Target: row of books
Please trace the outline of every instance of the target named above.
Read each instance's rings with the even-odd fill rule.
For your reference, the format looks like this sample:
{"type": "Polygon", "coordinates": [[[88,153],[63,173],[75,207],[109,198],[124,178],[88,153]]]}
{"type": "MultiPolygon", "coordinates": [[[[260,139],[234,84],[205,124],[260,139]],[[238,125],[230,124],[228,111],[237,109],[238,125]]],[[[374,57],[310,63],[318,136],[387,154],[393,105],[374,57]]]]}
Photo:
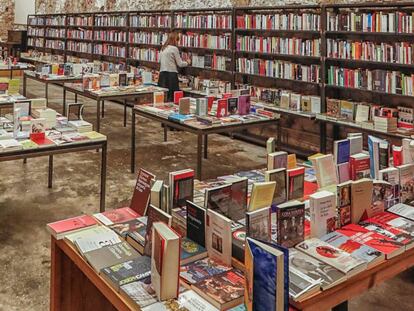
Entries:
{"type": "Polygon", "coordinates": [[[38,28],[28,27],[28,36],[43,37],[45,32],[44,28],[38,28]]]}
{"type": "Polygon", "coordinates": [[[48,37],[64,38],[66,37],[66,33],[65,29],[61,29],[47,28],[45,32],[45,36],[48,37]]]}
{"type": "Polygon", "coordinates": [[[361,12],[350,10],[338,13],[327,11],[327,19],[328,31],[344,31],[377,32],[404,33],[414,33],[414,13],[410,13],[401,11],[387,11],[361,12]]]}
{"type": "Polygon", "coordinates": [[[42,17],[33,16],[28,19],[28,24],[33,26],[44,25],[44,18],[42,17]]]}
{"type": "Polygon", "coordinates": [[[129,52],[129,57],[138,60],[153,62],[159,62],[159,53],[160,53],[158,49],[148,48],[147,48],[130,47],[129,52]]]}
{"type": "Polygon", "coordinates": [[[68,40],[66,44],[66,47],[68,51],[78,52],[83,53],[87,53],[92,54],[92,43],[80,42],[76,41],[72,41],[68,40]]]}
{"type": "Polygon", "coordinates": [[[377,70],[361,69],[352,69],[335,66],[330,66],[328,69],[328,84],[331,85],[369,90],[409,96],[413,96],[414,84],[414,75],[410,74],[405,74],[398,71],[391,71],[376,69],[377,70]]]}
{"type": "Polygon", "coordinates": [[[68,16],[68,25],[71,26],[76,26],[80,27],[85,26],[93,26],[93,17],[91,16],[81,16],[77,14],[76,15],[70,16],[68,16]]]}
{"type": "Polygon", "coordinates": [[[44,44],[44,39],[42,38],[35,38],[29,37],[27,42],[28,46],[43,48],[44,44]]]}
{"type": "Polygon", "coordinates": [[[103,27],[126,27],[127,25],[127,16],[125,15],[108,15],[102,14],[104,15],[95,15],[94,24],[94,26],[103,27]]]}
{"type": "Polygon", "coordinates": [[[184,47],[207,48],[212,49],[231,50],[231,34],[215,35],[206,34],[192,33],[187,33],[185,34],[180,34],[178,45],[184,47]]]}
{"type": "Polygon", "coordinates": [[[131,15],[130,18],[130,27],[157,28],[170,28],[171,26],[171,16],[169,15],[149,14],[151,15],[131,15]]]}
{"type": "Polygon", "coordinates": [[[366,103],[347,101],[349,100],[340,100],[331,98],[327,98],[327,108],[326,112],[327,116],[340,120],[354,122],[361,125],[366,128],[380,130],[381,126],[378,126],[385,122],[387,126],[386,128],[382,128],[382,131],[389,132],[394,132],[400,129],[404,132],[408,132],[414,130],[414,109],[409,107],[399,106],[396,108],[386,107],[378,105],[366,103]]]}
{"type": "Polygon", "coordinates": [[[94,36],[95,40],[115,41],[120,42],[125,42],[127,38],[127,36],[125,31],[117,31],[113,30],[99,31],[97,29],[94,33],[94,36]]]}
{"type": "Polygon", "coordinates": [[[76,29],[68,29],[67,32],[67,38],[69,39],[74,38],[72,39],[77,39],[92,40],[93,38],[93,32],[92,30],[76,29]]]}
{"type": "Polygon", "coordinates": [[[210,55],[199,55],[196,53],[182,53],[183,60],[191,59],[191,67],[210,69],[224,71],[232,71],[231,64],[231,58],[214,54],[210,55]]]}
{"type": "Polygon", "coordinates": [[[230,82],[216,79],[209,79],[201,78],[197,76],[189,76],[181,79],[180,84],[180,89],[189,89],[193,91],[197,91],[201,93],[206,96],[212,95],[217,97],[222,94],[226,93],[230,93],[232,88],[230,82]]]}
{"type": "Polygon", "coordinates": [[[175,27],[179,28],[208,29],[232,29],[232,15],[225,13],[222,14],[208,14],[202,15],[194,14],[178,14],[174,16],[175,27]]]}
{"type": "Polygon", "coordinates": [[[304,65],[285,61],[256,59],[238,58],[236,64],[236,71],[242,73],[283,79],[303,81],[308,82],[319,83],[320,79],[320,65],[304,65]]]}
{"type": "Polygon", "coordinates": [[[273,30],[286,30],[309,31],[320,31],[320,14],[312,12],[290,13],[280,12],[280,13],[268,14],[250,14],[240,15],[236,17],[236,25],[238,29],[250,29],[273,30]]]}
{"type": "Polygon", "coordinates": [[[320,39],[285,38],[275,37],[237,36],[236,41],[236,50],[240,51],[255,52],[274,54],[283,54],[301,56],[320,56],[320,39]]]}
{"type": "Polygon", "coordinates": [[[45,20],[45,25],[52,26],[65,26],[66,24],[66,16],[62,15],[56,15],[58,16],[50,17],[46,17],[45,20]]]}
{"type": "Polygon", "coordinates": [[[117,45],[107,44],[103,43],[105,44],[95,44],[93,48],[94,54],[104,55],[116,57],[120,57],[125,58],[126,56],[126,47],[121,46],[117,45]]]}
{"type": "Polygon", "coordinates": [[[65,48],[65,42],[60,40],[54,40],[46,39],[45,42],[45,48],[55,49],[60,50],[64,50],[65,48]]]}
{"type": "Polygon", "coordinates": [[[130,32],[129,35],[129,42],[131,43],[144,44],[161,45],[167,40],[168,34],[163,32],[130,32]]]}
{"type": "Polygon", "coordinates": [[[380,43],[369,41],[336,40],[327,38],[327,57],[347,59],[370,61],[405,64],[414,64],[414,44],[407,42],[398,42],[390,43],[382,42],[380,43]]]}

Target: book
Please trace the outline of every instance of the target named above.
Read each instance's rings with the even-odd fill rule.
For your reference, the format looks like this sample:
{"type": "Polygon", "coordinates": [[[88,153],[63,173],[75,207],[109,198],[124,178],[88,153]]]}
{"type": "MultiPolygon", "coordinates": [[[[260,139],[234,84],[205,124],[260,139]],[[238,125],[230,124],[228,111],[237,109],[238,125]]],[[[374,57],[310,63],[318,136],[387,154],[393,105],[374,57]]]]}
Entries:
{"type": "Polygon", "coordinates": [[[228,218],[232,200],[232,189],[231,184],[226,184],[218,186],[217,187],[209,188],[205,190],[205,205],[206,209],[213,210],[227,217],[228,218]]]}
{"type": "Polygon", "coordinates": [[[277,243],[282,246],[289,248],[294,246],[304,240],[305,232],[304,230],[305,226],[305,204],[301,202],[296,200],[292,200],[281,204],[277,206],[276,218],[277,236],[277,243]]]}
{"type": "Polygon", "coordinates": [[[180,262],[181,264],[185,264],[196,261],[203,258],[207,257],[208,254],[206,248],[198,244],[187,237],[183,237],[181,242],[180,257],[180,262]]]}
{"type": "Polygon", "coordinates": [[[368,138],[368,145],[370,160],[370,176],[374,179],[378,179],[379,171],[381,169],[388,168],[389,166],[390,151],[390,147],[388,142],[382,139],[369,135],[368,138]]]}
{"type": "Polygon", "coordinates": [[[101,213],[97,213],[93,215],[93,217],[103,224],[107,226],[114,224],[120,223],[137,218],[139,216],[135,211],[128,207],[125,207],[116,209],[113,210],[109,210],[101,213]]]}
{"type": "Polygon", "coordinates": [[[146,215],[146,211],[149,203],[151,190],[151,180],[155,179],[155,175],[141,168],[138,173],[138,174],[136,183],[131,201],[130,208],[135,211],[138,215],[142,216],[146,215]]]}
{"type": "Polygon", "coordinates": [[[320,282],[320,286],[322,290],[326,290],[346,280],[346,275],[342,272],[330,265],[294,248],[289,248],[289,269],[293,269],[299,271],[315,282],[320,282]]]}
{"type": "Polygon", "coordinates": [[[370,157],[368,154],[362,153],[358,153],[350,156],[350,171],[351,179],[354,180],[358,180],[364,178],[370,178],[370,157]]]}
{"type": "Polygon", "coordinates": [[[181,207],[186,206],[186,200],[193,201],[194,185],[194,170],[190,169],[180,171],[172,172],[169,173],[169,182],[172,200],[172,204],[171,208],[181,207]]]}
{"type": "Polygon", "coordinates": [[[79,216],[47,224],[48,231],[52,234],[55,239],[59,240],[63,238],[68,234],[77,232],[95,225],[97,224],[96,220],[91,216],[87,215],[79,216]]]}
{"type": "Polygon", "coordinates": [[[283,310],[287,311],[289,308],[289,257],[288,250],[278,245],[254,239],[246,238],[246,245],[245,256],[246,274],[245,297],[245,304],[248,310],[265,310],[274,311],[283,310]]]}
{"type": "Polygon", "coordinates": [[[151,305],[157,302],[157,297],[154,289],[151,284],[151,278],[149,277],[138,281],[129,283],[124,285],[120,287],[120,292],[121,296],[127,300],[132,305],[141,308],[151,305]]]}
{"type": "Polygon", "coordinates": [[[248,211],[252,211],[266,207],[271,206],[273,200],[276,183],[274,182],[264,182],[260,183],[254,183],[253,186],[250,198],[248,209],[248,211]]]}
{"type": "Polygon", "coordinates": [[[342,183],[338,185],[337,186],[337,199],[336,203],[337,207],[337,227],[340,228],[346,225],[351,223],[351,190],[352,182],[348,182],[342,183]]]}
{"type": "Polygon", "coordinates": [[[379,213],[381,213],[385,210],[386,202],[386,194],[390,192],[391,192],[391,184],[385,181],[381,180],[373,180],[371,208],[367,210],[367,217],[369,218],[379,213]]]}
{"type": "Polygon", "coordinates": [[[339,229],[336,231],[360,243],[371,247],[379,251],[385,255],[386,259],[390,259],[398,255],[402,254],[405,250],[404,245],[374,231],[371,231],[359,225],[355,224],[350,224],[339,229]]]}
{"type": "Polygon", "coordinates": [[[222,118],[228,116],[228,100],[226,99],[219,99],[217,103],[217,108],[216,117],[218,118],[222,118]]]}
{"type": "Polygon", "coordinates": [[[250,95],[240,95],[238,99],[238,114],[241,115],[246,115],[250,113],[250,105],[251,107],[250,99],[250,95]]]}
{"type": "Polygon", "coordinates": [[[348,253],[353,257],[365,261],[367,264],[367,268],[370,268],[380,263],[385,260],[385,255],[381,252],[371,247],[350,239],[350,238],[336,231],[323,235],[320,239],[325,242],[331,245],[348,253]]]}
{"type": "Polygon", "coordinates": [[[331,192],[322,190],[324,191],[319,191],[309,196],[310,200],[310,217],[311,237],[315,238],[319,238],[326,234],[331,232],[335,230],[337,221],[336,216],[336,196],[331,192]]]}
{"type": "Polygon", "coordinates": [[[413,205],[414,203],[414,164],[405,164],[403,165],[398,167],[400,178],[400,198],[401,196],[400,202],[404,204],[413,205]]]}
{"type": "Polygon", "coordinates": [[[189,115],[190,113],[190,98],[188,97],[184,97],[179,99],[179,114],[184,115],[189,115]]]}
{"type": "Polygon", "coordinates": [[[212,276],[192,285],[191,288],[198,294],[218,309],[221,310],[226,310],[242,303],[244,294],[244,279],[243,272],[237,269],[233,269],[217,275],[212,276]]]}
{"type": "Polygon", "coordinates": [[[231,266],[231,260],[232,256],[231,252],[232,248],[231,224],[231,220],[212,210],[207,209],[206,220],[206,247],[208,252],[208,256],[213,260],[226,265],[231,266]]]}
{"type": "Polygon", "coordinates": [[[180,267],[180,278],[184,281],[189,284],[193,284],[198,283],[203,280],[212,276],[231,270],[231,266],[226,266],[214,261],[207,257],[203,259],[187,264],[185,264],[180,267]]]}
{"type": "Polygon", "coordinates": [[[246,232],[247,236],[256,239],[267,241],[271,241],[271,207],[269,206],[263,208],[246,213],[246,232]]]}
{"type": "Polygon", "coordinates": [[[227,217],[234,221],[238,221],[244,218],[247,210],[248,198],[248,178],[237,178],[232,181],[231,186],[231,200],[229,209],[227,217]]]}
{"type": "Polygon", "coordinates": [[[112,245],[110,245],[83,253],[83,255],[90,265],[94,268],[96,272],[100,273],[103,268],[111,266],[130,260],[137,258],[140,256],[127,242],[123,242],[112,245]]]}
{"type": "Polygon", "coordinates": [[[187,237],[191,240],[195,242],[199,245],[204,248],[206,247],[205,231],[206,227],[206,210],[203,208],[189,201],[186,202],[187,213],[187,217],[186,221],[187,227],[187,237]]]}
{"type": "Polygon", "coordinates": [[[163,181],[161,180],[156,180],[153,184],[151,188],[150,200],[150,204],[167,212],[169,212],[163,209],[163,205],[162,201],[163,197],[163,193],[162,192],[164,188],[163,185],[163,181]]]}
{"type": "Polygon", "coordinates": [[[309,277],[305,274],[296,269],[289,267],[289,295],[294,301],[299,302],[303,300],[320,292],[320,286],[321,280],[315,280],[309,277]]]}
{"type": "Polygon", "coordinates": [[[109,282],[115,288],[119,291],[121,286],[128,284],[132,282],[138,281],[151,276],[151,261],[150,257],[146,256],[139,256],[137,258],[107,267],[101,270],[101,276],[109,282]]]}
{"type": "Polygon", "coordinates": [[[147,219],[147,224],[146,228],[145,239],[144,254],[148,256],[151,256],[152,244],[152,229],[153,223],[158,222],[162,222],[169,226],[171,226],[172,218],[172,216],[157,208],[151,205],[150,204],[148,210],[147,214],[148,218],[147,219]]]}
{"type": "Polygon", "coordinates": [[[389,208],[387,211],[403,217],[410,220],[414,221],[414,207],[406,204],[400,203],[397,204],[389,208]]]}
{"type": "Polygon", "coordinates": [[[414,140],[406,138],[403,138],[402,143],[402,152],[403,164],[410,164],[414,163],[414,140]]]}
{"type": "Polygon", "coordinates": [[[276,146],[276,139],[274,137],[270,137],[270,139],[269,137],[266,143],[266,150],[268,155],[275,152],[276,146]]]}
{"type": "Polygon", "coordinates": [[[136,219],[131,222],[135,225],[134,226],[130,226],[126,232],[126,241],[132,245],[138,252],[142,254],[144,253],[145,241],[146,234],[147,230],[147,218],[148,217],[144,216],[136,219]]]}
{"type": "Polygon", "coordinates": [[[276,182],[275,189],[272,204],[273,205],[277,205],[287,201],[287,188],[286,190],[287,181],[286,168],[281,168],[279,169],[269,170],[265,172],[265,182],[276,182]]]}
{"type": "Polygon", "coordinates": [[[399,170],[395,167],[391,167],[389,168],[383,169],[379,171],[379,179],[388,182],[391,186],[386,188],[385,197],[385,204],[384,208],[387,209],[400,202],[400,185],[399,170]]]}
{"type": "Polygon", "coordinates": [[[143,311],[159,311],[186,310],[209,311],[217,311],[218,309],[216,308],[207,301],[201,297],[192,290],[187,290],[181,293],[180,293],[177,299],[173,301],[167,301],[163,303],[156,303],[141,310],[143,311]]]}
{"type": "Polygon", "coordinates": [[[344,139],[342,140],[338,140],[334,141],[334,160],[335,164],[339,164],[347,162],[349,162],[350,152],[350,143],[349,139],[344,139]]]}
{"type": "Polygon", "coordinates": [[[94,226],[84,230],[66,235],[65,239],[72,243],[79,251],[82,255],[87,252],[92,251],[109,245],[113,245],[123,242],[116,233],[110,229],[104,226],[94,226]]]}
{"type": "Polygon", "coordinates": [[[297,163],[296,154],[288,154],[287,159],[287,169],[293,169],[297,168],[297,163]]]}
{"type": "Polygon", "coordinates": [[[302,251],[311,256],[332,266],[347,275],[348,278],[366,269],[368,264],[363,260],[352,257],[350,254],[316,238],[312,238],[302,242],[295,247],[299,250],[302,251]]]}
{"type": "Polygon", "coordinates": [[[287,184],[288,200],[300,199],[303,197],[304,193],[304,182],[305,168],[303,167],[297,167],[299,168],[289,169],[287,171],[287,184]]]}
{"type": "Polygon", "coordinates": [[[287,168],[287,164],[288,156],[287,152],[282,151],[278,151],[278,152],[269,153],[267,157],[267,166],[268,170],[270,170],[282,168],[287,168]]]}
{"type": "Polygon", "coordinates": [[[356,224],[362,220],[368,218],[368,211],[371,207],[372,199],[373,185],[373,181],[369,179],[366,178],[353,182],[351,186],[351,223],[356,224]]]}
{"type": "Polygon", "coordinates": [[[130,233],[139,231],[146,227],[146,217],[144,216],[145,217],[140,217],[125,221],[126,222],[116,223],[108,226],[108,229],[109,228],[116,232],[117,234],[126,239],[128,234],[130,233]]]}
{"type": "Polygon", "coordinates": [[[351,180],[350,169],[350,164],[349,162],[345,162],[337,165],[337,169],[338,183],[343,183],[348,181],[351,180]]]}
{"type": "Polygon", "coordinates": [[[360,135],[354,136],[348,136],[348,139],[350,143],[350,156],[355,154],[362,153],[363,151],[363,137],[361,133],[360,135]]]}
{"type": "Polygon", "coordinates": [[[179,293],[179,282],[180,260],[180,236],[177,234],[164,223],[160,222],[154,222],[152,228],[152,245],[151,268],[151,279],[152,285],[157,295],[158,300],[164,300],[177,298],[179,293]]]}
{"type": "Polygon", "coordinates": [[[337,174],[334,162],[333,154],[329,154],[318,157],[313,160],[316,176],[317,181],[319,188],[322,188],[336,184],[338,182],[337,178],[337,174]]]}

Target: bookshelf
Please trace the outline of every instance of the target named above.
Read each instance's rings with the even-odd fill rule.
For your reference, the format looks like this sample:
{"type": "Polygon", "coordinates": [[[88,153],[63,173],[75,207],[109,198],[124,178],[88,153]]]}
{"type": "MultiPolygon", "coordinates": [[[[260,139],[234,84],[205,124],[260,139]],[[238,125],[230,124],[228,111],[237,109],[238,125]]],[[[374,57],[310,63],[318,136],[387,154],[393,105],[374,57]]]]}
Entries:
{"type": "MultiPolygon", "coordinates": [[[[413,106],[414,84],[414,3],[381,3],[377,4],[290,5],[286,6],[217,8],[182,10],[166,10],[40,15],[28,15],[28,46],[39,51],[64,56],[65,60],[70,56],[159,69],[159,51],[169,32],[174,29],[180,32],[179,48],[185,58],[192,58],[192,65],[182,70],[184,75],[228,81],[234,86],[250,85],[257,88],[285,90],[306,96],[321,97],[320,113],[324,115],[327,111],[327,99],[345,100],[356,103],[367,103],[394,108],[413,106]],[[380,78],[384,81],[385,86],[377,85],[380,78]]],[[[284,141],[293,136],[289,144],[296,145],[304,140],[299,137],[301,132],[311,137],[312,143],[304,145],[305,149],[311,145],[322,152],[326,152],[331,140],[340,137],[342,129],[357,129],[369,134],[370,130],[353,123],[330,119],[296,110],[274,107],[266,107],[294,120],[286,121],[284,141]],[[292,133],[292,124],[302,128],[292,133]]],[[[380,133],[386,137],[409,137],[406,133],[380,133]]]]}

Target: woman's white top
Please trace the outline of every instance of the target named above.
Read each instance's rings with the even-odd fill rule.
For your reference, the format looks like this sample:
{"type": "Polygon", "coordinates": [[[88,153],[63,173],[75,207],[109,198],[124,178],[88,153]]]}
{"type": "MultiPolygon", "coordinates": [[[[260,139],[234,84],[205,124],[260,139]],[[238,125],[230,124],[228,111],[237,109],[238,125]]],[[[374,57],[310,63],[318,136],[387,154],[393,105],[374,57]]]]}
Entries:
{"type": "Polygon", "coordinates": [[[178,73],[178,67],[184,67],[188,66],[188,63],[182,60],[178,49],[176,46],[168,45],[165,49],[161,51],[160,56],[160,72],[174,72],[178,73]]]}

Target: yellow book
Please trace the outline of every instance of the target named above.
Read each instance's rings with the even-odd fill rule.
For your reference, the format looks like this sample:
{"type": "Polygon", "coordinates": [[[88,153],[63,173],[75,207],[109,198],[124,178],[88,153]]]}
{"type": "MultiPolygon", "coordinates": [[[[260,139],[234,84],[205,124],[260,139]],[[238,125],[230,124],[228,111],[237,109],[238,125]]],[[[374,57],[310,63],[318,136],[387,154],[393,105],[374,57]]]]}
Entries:
{"type": "Polygon", "coordinates": [[[290,154],[288,155],[287,164],[287,169],[291,169],[296,168],[297,165],[296,154],[290,154]]]}
{"type": "Polygon", "coordinates": [[[57,75],[59,70],[59,64],[52,64],[52,74],[53,74],[57,75]]]}
{"type": "Polygon", "coordinates": [[[276,185],[276,182],[261,182],[259,183],[254,183],[253,186],[249,204],[248,211],[254,211],[258,209],[266,207],[271,206],[273,199],[275,189],[276,185]]]}
{"type": "Polygon", "coordinates": [[[315,154],[314,154],[310,156],[306,159],[308,159],[308,161],[312,161],[317,158],[325,155],[321,153],[317,153],[315,154]]]}
{"type": "Polygon", "coordinates": [[[87,137],[88,138],[92,140],[105,140],[107,137],[104,135],[100,133],[95,131],[90,131],[92,132],[88,132],[82,133],[82,135],[87,137]]]}
{"type": "Polygon", "coordinates": [[[9,79],[8,94],[10,95],[14,95],[19,94],[20,90],[20,79],[11,79],[10,81],[9,79]]]}

